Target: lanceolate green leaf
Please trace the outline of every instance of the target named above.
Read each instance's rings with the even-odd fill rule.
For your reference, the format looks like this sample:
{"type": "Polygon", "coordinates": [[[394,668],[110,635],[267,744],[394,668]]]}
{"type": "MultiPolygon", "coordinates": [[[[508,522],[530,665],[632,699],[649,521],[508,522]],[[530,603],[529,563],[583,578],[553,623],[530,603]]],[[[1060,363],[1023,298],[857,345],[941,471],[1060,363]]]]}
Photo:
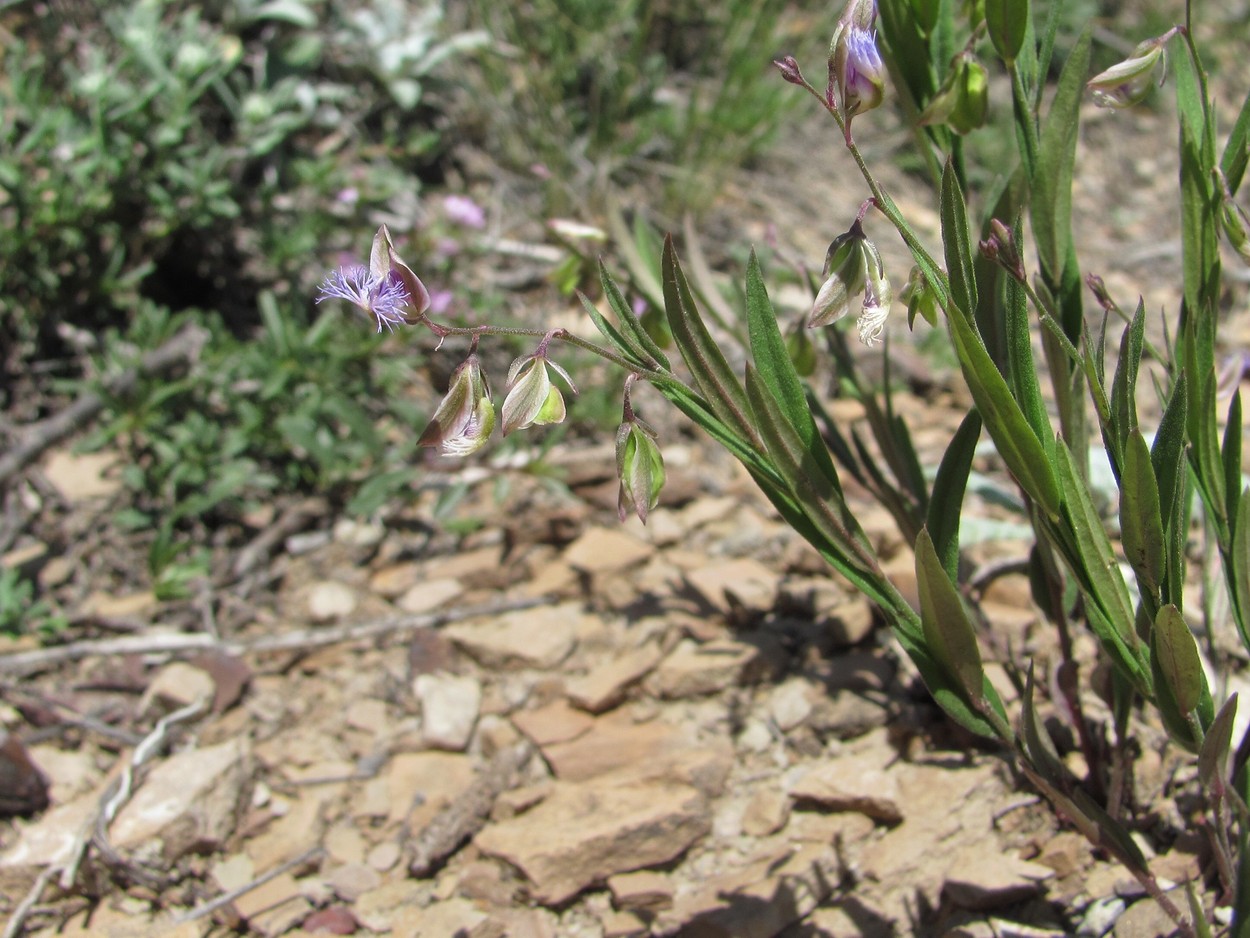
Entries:
{"type": "Polygon", "coordinates": [[[867,539],[836,486],[836,481],[827,476],[818,467],[813,456],[783,414],[777,402],[755,368],[749,364],[746,371],[746,391],[753,414],[769,456],[777,467],[788,488],[813,524],[849,558],[854,558],[860,569],[869,572],[876,566],[876,560],[871,557],[867,539]]]}
{"type": "Polygon", "coordinates": [[[1221,159],[1221,170],[1231,195],[1236,195],[1243,180],[1247,164],[1250,160],[1250,93],[1248,93],[1235,122],[1221,159]]]}
{"type": "Polygon", "coordinates": [[[975,270],[970,242],[966,209],[962,191],[952,163],[949,159],[944,168],[941,185],[941,211],[942,229],[945,257],[952,295],[956,303],[965,315],[971,316],[977,306],[975,270]]]}
{"type": "Polygon", "coordinates": [[[700,317],[676,256],[671,236],[665,243],[663,266],[663,284],[666,311],[675,342],[708,404],[718,417],[748,439],[755,439],[756,433],[749,420],[750,408],[741,384],[700,317]]]}
{"type": "Polygon", "coordinates": [[[1241,631],[1243,643],[1250,647],[1250,487],[1242,489],[1233,532],[1231,556],[1231,575],[1230,580],[1234,585],[1234,600],[1237,604],[1239,612],[1238,624],[1241,631]]]}
{"type": "Polygon", "coordinates": [[[927,529],[942,567],[952,582],[958,581],[959,537],[959,525],[966,486],[982,424],[978,413],[973,409],[966,415],[947,448],[938,469],[929,503],[927,529]]]}
{"type": "Polygon", "coordinates": [[[975,631],[959,594],[943,567],[927,529],[922,529],[915,545],[916,574],[921,608],[922,625],[927,645],[947,673],[961,688],[967,699],[974,704],[979,704],[984,677],[975,631]]]}
{"type": "Polygon", "coordinates": [[[1183,713],[1188,714],[1197,708],[1206,684],[1196,640],[1178,608],[1170,604],[1161,609],[1155,621],[1154,641],[1154,652],[1162,672],[1177,704],[1183,713]]]}
{"type": "Polygon", "coordinates": [[[640,350],[643,358],[666,370],[670,370],[670,363],[663,352],[646,331],[612,279],[608,274],[601,258],[599,263],[601,284],[610,307],[616,315],[624,331],[628,332],[640,350]]]}
{"type": "Polygon", "coordinates": [[[634,365],[645,369],[653,366],[644,352],[622,334],[598,309],[585,295],[579,292],[579,298],[587,312],[598,329],[620,354],[631,361],[634,365]]]}
{"type": "Polygon", "coordinates": [[[1036,246],[1044,271],[1051,282],[1059,282],[1071,237],[1071,207],[1073,172],[1079,121],[1079,107],[1088,71],[1090,47],[1090,29],[1085,27],[1073,48],[1061,73],[1056,92],[1041,132],[1039,153],[1033,181],[1033,197],[1030,204],[1036,246]]]}
{"type": "Polygon", "coordinates": [[[837,497],[842,498],[837,472],[807,404],[805,390],[788,352],[765,287],[756,255],[751,252],[746,275],[746,299],[748,330],[752,356],[759,374],[812,458],[814,467],[829,480],[837,497]]]}
{"type": "Polygon", "coordinates": [[[995,445],[1011,473],[1028,494],[1053,518],[1058,518],[1060,507],[1059,487],[1045,449],[1032,430],[1006,382],[995,366],[966,317],[957,312],[948,316],[948,324],[955,349],[978,410],[995,445]]]}
{"type": "Polygon", "coordinates": [[[985,0],[985,13],[987,30],[996,52],[1006,61],[1011,62],[1018,56],[1023,45],[1030,16],[1028,0],[985,0]]]}
{"type": "Polygon", "coordinates": [[[1053,438],[1050,421],[1041,392],[1036,363],[1033,352],[1026,294],[1021,285],[1012,278],[1005,278],[1008,381],[1021,410],[1038,440],[1045,447],[1053,438]]]}
{"type": "Polygon", "coordinates": [[[1111,391],[1111,418],[1115,441],[1114,466],[1120,472],[1119,464],[1126,439],[1137,429],[1136,385],[1144,338],[1144,303],[1139,301],[1134,317],[1122,335],[1119,356],[1111,391]]]}
{"type": "Polygon", "coordinates": [[[1127,588],[1119,571],[1111,545],[1084,481],[1078,476],[1072,456],[1063,441],[1056,443],[1056,468],[1064,499],[1063,509],[1069,545],[1076,552],[1068,558],[1081,584],[1089,610],[1090,624],[1109,651],[1113,651],[1117,662],[1143,692],[1149,693],[1149,680],[1144,667],[1145,657],[1134,627],[1134,612],[1127,588]]]}
{"type": "Polygon", "coordinates": [[[1165,544],[1158,489],[1148,447],[1140,431],[1134,430],[1125,442],[1124,461],[1121,474],[1121,502],[1120,506],[1121,540],[1125,554],[1143,586],[1157,599],[1165,569],[1165,544]]]}
{"type": "Polygon", "coordinates": [[[1226,512],[1230,522],[1236,517],[1237,512],[1238,494],[1242,486],[1241,462],[1242,450],[1242,407],[1239,387],[1234,393],[1229,407],[1222,450],[1222,457],[1227,505],[1226,512]]]}
{"type": "Polygon", "coordinates": [[[1211,317],[1215,315],[1219,289],[1219,268],[1218,241],[1221,194],[1215,186],[1214,128],[1210,122],[1200,82],[1188,55],[1175,56],[1176,68],[1177,106],[1180,118],[1180,151],[1182,252],[1185,302],[1190,316],[1211,317]]]}

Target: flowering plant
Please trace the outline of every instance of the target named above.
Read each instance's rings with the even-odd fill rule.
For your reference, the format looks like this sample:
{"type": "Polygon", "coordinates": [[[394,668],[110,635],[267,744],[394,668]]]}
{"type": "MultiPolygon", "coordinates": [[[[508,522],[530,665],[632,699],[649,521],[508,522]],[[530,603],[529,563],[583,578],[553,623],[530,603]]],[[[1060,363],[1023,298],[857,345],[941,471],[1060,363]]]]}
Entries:
{"type": "MultiPolygon", "coordinates": [[[[1028,0],[990,0],[969,7],[964,49],[951,49],[959,29],[953,5],[902,0],[850,0],[834,31],[823,90],[809,83],[793,57],[775,63],[784,79],[811,94],[836,122],[867,189],[853,224],[832,242],[804,329],[783,334],[754,254],[745,275],[746,368],[736,370],[702,315],[671,238],[664,244],[661,274],[664,321],[678,365],[635,313],[602,263],[599,272],[606,310],[583,296],[583,305],[608,344],[603,348],[566,332],[441,325],[421,316],[420,282],[399,278],[417,320],[439,336],[534,335],[540,345],[512,363],[503,410],[504,433],[563,419],[566,405],[548,370],[574,386],[551,356],[555,341],[579,344],[621,367],[627,375],[617,451],[621,511],[645,519],[659,497],[665,474],[656,434],[634,414],[632,391],[646,381],[743,464],[781,516],[877,607],[937,702],[960,725],[997,743],[1033,786],[1090,841],[1122,862],[1187,935],[1207,934],[1210,908],[1230,904],[1237,934],[1250,927],[1249,736],[1232,746],[1237,699],[1210,682],[1190,619],[1203,618],[1208,631],[1225,625],[1186,592],[1195,492],[1204,511],[1203,535],[1220,573],[1204,577],[1205,589],[1227,597],[1227,620],[1250,649],[1250,490],[1244,482],[1240,391],[1223,406],[1215,362],[1221,291],[1220,234],[1244,250],[1244,214],[1234,201],[1250,159],[1250,98],[1218,156],[1216,116],[1190,21],[1138,46],[1129,60],[1087,81],[1097,103],[1122,108],[1142,98],[1162,70],[1165,45],[1180,44],[1176,67],[1181,156],[1180,207],[1184,297],[1165,349],[1146,341],[1144,303],[1129,315],[1096,275],[1081,269],[1070,223],[1075,150],[1090,56],[1090,29],[1084,29],[1064,64],[1048,107],[1043,108],[1059,4],[1035,31],[1028,0]],[[977,444],[986,434],[1018,487],[1037,540],[1027,564],[1034,600],[1058,636],[1063,659],[1051,681],[1039,682],[1030,666],[1014,661],[1021,698],[1009,708],[985,672],[981,651],[985,623],[960,550],[960,514],[977,444]],[[858,334],[866,346],[883,340],[893,295],[880,252],[867,235],[869,216],[901,237],[915,263],[902,294],[909,316],[943,324],[973,402],[930,481],[922,471],[907,425],[894,415],[887,383],[878,391],[858,371],[835,325],[858,305],[858,334]],[[1209,832],[1215,871],[1209,896],[1195,886],[1181,902],[1157,881],[1129,827],[1132,804],[1117,780],[1128,775],[1130,719],[1136,707],[1155,713],[1175,744],[1194,754],[1202,800],[1188,822],[1209,832]],[[852,119],[881,105],[889,73],[936,186],[942,250],[931,252],[869,167],[852,134],[852,119]],[[1010,84],[1018,163],[971,214],[962,138],[985,121],[987,75],[977,51],[992,51],[1010,84]],[[803,379],[812,368],[811,329],[824,329],[843,376],[862,396],[883,465],[871,459],[858,436],[850,444],[803,379]],[[914,548],[918,609],[890,581],[842,491],[845,472],[880,499],[914,548]],[[1096,430],[1119,489],[1119,541],[1108,533],[1089,482],[1089,441],[1096,430]],[[1082,628],[1095,636],[1110,677],[1108,720],[1089,716],[1090,668],[1073,654],[1072,634],[1082,628]],[[1084,761],[1083,777],[1061,760],[1039,713],[1039,686],[1052,687],[1057,711],[1068,715],[1084,761]],[[1154,359],[1163,414],[1152,435],[1140,424],[1139,374],[1143,357],[1154,359]],[[1109,376],[1104,348],[1109,319],[1123,321],[1118,361],[1109,376]],[[1054,405],[1048,405],[1032,340],[1038,332],[1054,405]],[[1090,324],[1083,298],[1088,289],[1101,313],[1101,325],[1090,324]]],[[[473,350],[421,440],[450,454],[471,452],[487,440],[494,423],[488,388],[473,350]]],[[[326,288],[384,321],[386,279],[326,288]]],[[[383,233],[390,273],[405,271],[383,233]]]]}

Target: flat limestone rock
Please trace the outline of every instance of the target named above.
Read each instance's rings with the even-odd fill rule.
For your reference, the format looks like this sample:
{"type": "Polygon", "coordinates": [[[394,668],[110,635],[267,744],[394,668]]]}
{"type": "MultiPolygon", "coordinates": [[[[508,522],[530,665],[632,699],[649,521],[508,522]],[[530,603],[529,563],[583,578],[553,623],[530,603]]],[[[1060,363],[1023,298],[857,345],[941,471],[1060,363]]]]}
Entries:
{"type": "Polygon", "coordinates": [[[132,849],[158,837],[163,843],[162,852],[166,860],[173,861],[192,851],[218,849],[233,832],[239,817],[252,764],[250,749],[245,739],[237,738],[218,745],[179,752],[156,766],[144,780],[133,797],[120,811],[110,831],[113,843],[119,847],[132,849]]]}
{"type": "Polygon", "coordinates": [[[576,710],[563,701],[555,701],[540,708],[519,711],[512,715],[513,724],[537,745],[544,746],[565,742],[581,736],[594,727],[595,720],[582,711],[576,710]]]}
{"type": "Polygon", "coordinates": [[[780,933],[789,925],[810,913],[828,897],[838,880],[838,863],[835,850],[829,845],[806,845],[794,850],[773,851],[754,858],[738,869],[701,881],[678,895],[671,910],[660,913],[657,920],[664,934],[696,935],[700,938],[770,938],[780,933]]]}
{"type": "Polygon", "coordinates": [[[733,753],[728,741],[703,746],[695,744],[687,733],[679,727],[659,721],[634,723],[625,714],[615,712],[597,720],[589,731],[570,741],[543,746],[542,753],[557,778],[563,781],[584,781],[607,775],[640,779],[664,779],[692,785],[710,798],[720,794],[732,765],[733,753]]]}
{"type": "Polygon", "coordinates": [[[686,582],[712,608],[727,615],[740,608],[753,613],[763,613],[771,610],[777,602],[782,576],[778,573],[752,558],[738,558],[728,562],[718,561],[686,574],[686,582]]]}
{"type": "Polygon", "coordinates": [[[18,825],[16,842],[0,856],[0,894],[19,897],[26,893],[44,867],[65,862],[69,858],[76,839],[91,821],[99,805],[100,791],[93,791],[67,803],[57,805],[31,823],[18,825]]]}
{"type": "Polygon", "coordinates": [[[802,776],[791,786],[790,797],[800,803],[814,803],[827,810],[838,811],[856,811],[876,820],[891,824],[901,821],[904,815],[896,775],[883,767],[878,753],[845,756],[826,762],[802,776]]]}
{"type": "Polygon", "coordinates": [[[952,858],[943,891],[957,906],[976,911],[987,911],[1027,899],[1039,894],[1043,880],[1054,875],[1053,870],[1042,864],[1024,860],[1012,852],[1003,852],[990,832],[983,844],[970,844],[957,851],[952,858]]]}
{"type": "Polygon", "coordinates": [[[475,844],[483,853],[504,859],[521,870],[529,880],[531,896],[543,904],[559,904],[616,874],[663,864],[679,856],[711,830],[708,804],[696,789],[682,784],[645,782],[557,784],[548,799],[521,816],[489,826],[475,837],[475,844]]]}
{"type": "Polygon", "coordinates": [[[600,713],[610,709],[621,702],[629,688],[652,671],[662,658],[662,652],[658,645],[649,644],[613,657],[581,677],[571,679],[566,684],[566,691],[571,701],[580,708],[592,713],[600,713]]]}
{"type": "Polygon", "coordinates": [[[458,623],[445,629],[443,634],[484,666],[493,668],[522,667],[545,669],[556,667],[571,653],[576,643],[577,629],[587,617],[579,603],[567,603],[551,607],[537,607],[515,611],[481,622],[458,623]]]}
{"type": "Polygon", "coordinates": [[[654,546],[638,539],[617,528],[591,527],[568,546],[563,555],[564,561],[574,568],[583,572],[593,574],[617,572],[640,565],[655,551],[654,546]]]}
{"type": "Polygon", "coordinates": [[[717,639],[700,644],[689,640],[681,642],[659,665],[648,680],[648,687],[656,696],[666,699],[682,699],[713,694],[740,684],[749,683],[762,661],[763,655],[755,645],[728,639],[717,639]]]}

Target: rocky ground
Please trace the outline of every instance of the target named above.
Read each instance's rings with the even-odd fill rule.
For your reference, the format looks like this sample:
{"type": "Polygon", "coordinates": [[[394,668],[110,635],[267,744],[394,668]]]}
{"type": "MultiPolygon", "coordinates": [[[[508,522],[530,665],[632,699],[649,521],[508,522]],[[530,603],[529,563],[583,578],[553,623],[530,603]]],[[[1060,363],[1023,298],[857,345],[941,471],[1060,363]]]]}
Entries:
{"type": "MultiPolygon", "coordinates": [[[[0,907],[11,935],[384,934],[436,938],[701,936],[1151,936],[1171,931],[1158,906],[1047,809],[998,754],[973,744],[940,716],[872,609],[775,518],[742,471],[704,443],[664,441],[671,481],[648,526],[617,523],[611,446],[569,446],[555,457],[564,488],[519,471],[434,462],[420,499],[370,525],[330,517],[318,501],[281,505],[246,519],[248,549],[218,558],[231,588],[170,607],[119,576],[103,577],[72,610],[86,641],[51,649],[26,639],[1,645],[0,807],[28,814],[0,825],[0,907]],[[469,485],[461,514],[492,521],[460,538],[434,522],[438,495],[455,481],[469,485]],[[37,771],[51,784],[45,809],[37,771]]],[[[1112,290],[1144,290],[1153,308],[1174,302],[1178,246],[1149,236],[1173,209],[1118,200],[1132,180],[1170,174],[1165,150],[1141,146],[1126,165],[1092,161],[1080,177],[1077,222],[1112,290]],[[1160,276],[1139,284],[1142,264],[1160,276]]],[[[824,168],[830,129],[816,124],[782,148],[776,163],[728,193],[723,211],[749,240],[786,230],[790,248],[814,262],[855,213],[847,167],[824,168]]],[[[26,564],[53,591],[83,566],[115,572],[142,559],[108,532],[119,490],[110,456],[82,456],[56,450],[23,483],[23,497],[52,505],[73,549],[58,557],[36,536],[22,540],[5,562],[26,564]]],[[[1166,884],[1195,876],[1207,857],[1181,830],[1172,795],[1192,781],[1193,765],[1172,755],[1157,727],[1139,725],[1134,787],[1142,847],[1166,884]]],[[[1052,662],[1054,637],[1040,625],[1021,574],[986,578],[987,656],[994,681],[1014,707],[1013,664],[1052,662]]],[[[932,465],[968,405],[953,377],[928,374],[897,402],[932,465]]],[[[1010,571],[1028,549],[1011,514],[974,491],[967,512],[986,532],[972,559],[1010,571]]],[[[862,522],[903,586],[912,578],[912,558],[887,515],[847,483],[862,522]]],[[[906,213],[937,226],[923,190],[900,175],[890,181],[906,213]]],[[[900,324],[895,340],[914,377],[928,368],[900,324]]],[[[976,465],[992,488],[1010,489],[991,452],[976,465]]],[[[831,401],[833,415],[848,429],[863,418],[855,402],[831,401]]],[[[1245,308],[1238,307],[1230,342],[1247,340],[1245,308]]],[[[897,133],[872,146],[883,160],[903,140],[897,133]]],[[[1139,139],[1152,138],[1165,118],[1147,115],[1139,139]]],[[[1093,643],[1081,639],[1077,656],[1092,665],[1093,643]]],[[[1063,745],[1063,714],[1045,709],[1063,745]]],[[[1086,137],[1111,132],[1098,114],[1086,137]]]]}

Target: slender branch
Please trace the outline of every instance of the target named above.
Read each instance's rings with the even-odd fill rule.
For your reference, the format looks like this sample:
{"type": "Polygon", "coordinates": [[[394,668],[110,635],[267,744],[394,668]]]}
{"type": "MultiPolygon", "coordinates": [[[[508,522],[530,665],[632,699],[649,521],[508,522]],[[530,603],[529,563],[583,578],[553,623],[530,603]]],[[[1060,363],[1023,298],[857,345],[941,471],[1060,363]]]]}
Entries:
{"type": "Polygon", "coordinates": [[[105,408],[108,397],[121,397],[133,392],[141,377],[166,371],[195,359],[209,339],[208,330],[193,325],[185,328],[159,347],[145,355],[135,367],[105,382],[103,393],[88,392],[81,395],[71,404],[53,416],[27,429],[23,439],[16,443],[0,459],[0,484],[31,464],[47,449],[63,440],[92,420],[105,408]]]}

